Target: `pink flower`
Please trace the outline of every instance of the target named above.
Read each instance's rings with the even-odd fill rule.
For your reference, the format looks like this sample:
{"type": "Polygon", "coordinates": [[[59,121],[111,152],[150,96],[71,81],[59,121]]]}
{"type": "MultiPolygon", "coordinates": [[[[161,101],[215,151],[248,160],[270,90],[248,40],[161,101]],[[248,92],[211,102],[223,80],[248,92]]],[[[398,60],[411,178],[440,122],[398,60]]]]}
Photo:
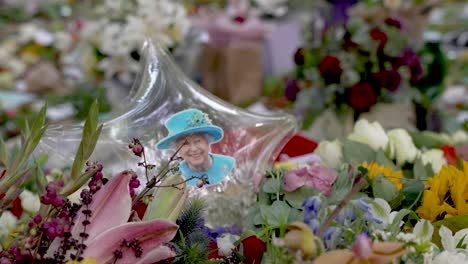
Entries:
{"type": "Polygon", "coordinates": [[[284,184],[283,189],[287,192],[292,192],[299,188],[303,186],[308,186],[321,191],[328,195],[330,194],[331,188],[337,177],[337,173],[334,169],[323,167],[319,165],[312,164],[302,168],[290,170],[284,177],[284,184]]]}

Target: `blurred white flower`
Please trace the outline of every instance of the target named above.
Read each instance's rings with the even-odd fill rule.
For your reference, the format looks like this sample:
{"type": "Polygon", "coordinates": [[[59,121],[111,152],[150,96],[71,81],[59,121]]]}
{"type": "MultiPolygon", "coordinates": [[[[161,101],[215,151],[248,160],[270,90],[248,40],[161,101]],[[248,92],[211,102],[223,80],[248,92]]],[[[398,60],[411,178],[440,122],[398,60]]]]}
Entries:
{"type": "Polygon", "coordinates": [[[20,26],[19,31],[18,41],[23,44],[33,41],[43,46],[49,46],[53,44],[54,42],[54,38],[53,34],[48,31],[41,26],[41,24],[32,22],[30,23],[25,23],[20,26]]]}
{"type": "Polygon", "coordinates": [[[446,166],[447,162],[444,157],[444,153],[442,150],[438,149],[431,149],[422,153],[421,158],[424,165],[430,164],[434,173],[438,173],[441,170],[442,166],[446,166]]]}
{"type": "Polygon", "coordinates": [[[55,48],[61,51],[65,51],[69,50],[72,44],[72,39],[71,35],[67,32],[63,31],[57,31],[59,32],[55,32],[54,35],[55,40],[53,44],[55,48]]]}
{"type": "Polygon", "coordinates": [[[216,240],[218,248],[219,254],[223,256],[229,256],[234,248],[234,242],[238,240],[239,238],[238,236],[230,234],[224,234],[219,237],[216,240]]]}
{"type": "Polygon", "coordinates": [[[333,141],[321,141],[317,147],[313,152],[319,156],[320,156],[321,163],[325,166],[332,168],[337,168],[340,166],[342,157],[343,156],[342,151],[342,146],[340,141],[339,140],[335,140],[333,141]]]}
{"type": "Polygon", "coordinates": [[[39,211],[40,205],[40,200],[38,195],[31,192],[27,190],[22,190],[24,191],[20,194],[21,204],[22,208],[29,213],[33,214],[39,211]]]}
{"type": "Polygon", "coordinates": [[[457,263],[464,264],[468,263],[468,257],[466,253],[453,251],[443,251],[435,257],[432,262],[432,264],[453,264],[457,263]]]}
{"type": "Polygon", "coordinates": [[[413,234],[418,238],[420,239],[419,244],[430,242],[433,234],[434,228],[430,221],[424,219],[420,219],[416,224],[413,230],[413,234]]]}
{"type": "Polygon", "coordinates": [[[384,5],[385,7],[393,10],[398,9],[401,5],[402,1],[400,0],[384,0],[384,5]]]}
{"type": "Polygon", "coordinates": [[[462,130],[459,130],[457,131],[451,135],[452,144],[454,145],[458,145],[468,143],[468,134],[466,131],[462,130]]]}
{"type": "Polygon", "coordinates": [[[0,240],[2,240],[12,232],[16,227],[16,225],[18,221],[16,217],[9,211],[4,211],[0,217],[0,240]]]}
{"type": "Polygon", "coordinates": [[[398,165],[402,165],[406,162],[412,163],[418,156],[420,151],[416,147],[411,137],[406,130],[402,129],[393,129],[387,133],[389,140],[387,149],[387,153],[389,157],[396,160],[398,165]]]}
{"type": "Polygon", "coordinates": [[[371,123],[364,119],[361,119],[355,124],[353,132],[348,137],[348,139],[369,145],[372,149],[376,150],[380,149],[385,150],[389,141],[389,139],[382,126],[377,122],[373,122],[371,123]]]}

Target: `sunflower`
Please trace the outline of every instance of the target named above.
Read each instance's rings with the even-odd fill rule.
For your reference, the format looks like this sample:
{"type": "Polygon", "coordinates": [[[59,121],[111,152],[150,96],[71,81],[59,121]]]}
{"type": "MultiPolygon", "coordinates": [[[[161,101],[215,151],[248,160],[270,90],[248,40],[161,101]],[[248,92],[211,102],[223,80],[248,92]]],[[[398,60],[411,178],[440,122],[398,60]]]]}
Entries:
{"type": "Polygon", "coordinates": [[[422,204],[416,211],[420,217],[432,221],[432,222],[453,216],[464,215],[468,214],[468,162],[463,162],[463,170],[461,170],[452,165],[443,167],[440,172],[431,178],[429,178],[426,184],[426,189],[423,194],[422,204]]]}
{"type": "Polygon", "coordinates": [[[403,174],[402,170],[394,171],[393,170],[392,166],[387,166],[381,165],[375,162],[371,162],[369,165],[366,160],[360,165],[368,170],[368,176],[371,180],[372,179],[379,175],[382,175],[388,179],[388,180],[394,184],[399,192],[402,188],[402,184],[400,180],[402,178],[403,174]]]}

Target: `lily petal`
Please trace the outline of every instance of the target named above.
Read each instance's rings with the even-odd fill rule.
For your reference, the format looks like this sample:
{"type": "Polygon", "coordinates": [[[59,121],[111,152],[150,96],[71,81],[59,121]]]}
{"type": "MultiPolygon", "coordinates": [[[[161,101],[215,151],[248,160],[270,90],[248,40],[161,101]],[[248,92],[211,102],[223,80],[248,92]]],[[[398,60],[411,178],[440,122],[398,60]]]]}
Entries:
{"type": "MultiPolygon", "coordinates": [[[[130,175],[128,171],[123,171],[109,180],[104,186],[104,187],[95,194],[89,208],[91,211],[91,216],[86,220],[90,221],[90,224],[86,226],[86,232],[90,235],[87,240],[91,240],[96,236],[105,231],[112,228],[126,223],[130,217],[131,207],[131,199],[129,191],[129,185],[130,175]]],[[[80,211],[75,220],[76,223],[72,229],[72,236],[76,238],[79,237],[79,233],[84,231],[84,227],[82,223],[86,218],[84,214],[80,211]]]]}
{"type": "Polygon", "coordinates": [[[160,246],[151,250],[151,248],[149,249],[150,251],[141,259],[137,259],[137,262],[134,264],[152,264],[162,260],[164,260],[175,256],[175,252],[168,247],[166,246],[160,246]]]}
{"type": "MultiPolygon", "coordinates": [[[[163,249],[160,250],[161,256],[157,255],[157,252],[153,252],[152,250],[159,247],[163,244],[169,242],[176,234],[178,227],[177,225],[169,221],[161,219],[145,222],[134,222],[125,224],[111,229],[102,233],[86,243],[87,247],[83,253],[83,257],[91,256],[95,258],[98,263],[108,263],[114,259],[113,252],[121,248],[121,244],[124,239],[128,241],[135,239],[137,239],[143,251],[141,258],[150,260],[159,258],[163,259],[166,255],[170,257],[167,251],[163,249]]],[[[131,263],[135,262],[135,256],[132,250],[126,248],[122,248],[123,254],[123,258],[118,261],[122,263],[131,263]]]]}
{"type": "Polygon", "coordinates": [[[353,253],[349,250],[334,250],[336,251],[331,251],[323,253],[319,257],[315,259],[313,263],[316,264],[321,264],[342,263],[355,263],[355,261],[353,253]]]}

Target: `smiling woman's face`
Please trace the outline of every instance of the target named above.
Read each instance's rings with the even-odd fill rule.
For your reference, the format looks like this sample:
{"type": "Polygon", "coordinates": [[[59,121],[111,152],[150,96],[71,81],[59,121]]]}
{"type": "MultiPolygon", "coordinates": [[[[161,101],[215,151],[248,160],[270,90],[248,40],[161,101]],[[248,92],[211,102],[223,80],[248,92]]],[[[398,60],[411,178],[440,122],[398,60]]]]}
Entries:
{"type": "Polygon", "coordinates": [[[179,148],[186,140],[186,144],[181,147],[179,154],[188,164],[191,168],[195,170],[202,171],[207,170],[211,164],[211,159],[209,155],[210,151],[210,145],[208,140],[205,134],[199,133],[189,135],[178,139],[176,143],[179,148]]]}

